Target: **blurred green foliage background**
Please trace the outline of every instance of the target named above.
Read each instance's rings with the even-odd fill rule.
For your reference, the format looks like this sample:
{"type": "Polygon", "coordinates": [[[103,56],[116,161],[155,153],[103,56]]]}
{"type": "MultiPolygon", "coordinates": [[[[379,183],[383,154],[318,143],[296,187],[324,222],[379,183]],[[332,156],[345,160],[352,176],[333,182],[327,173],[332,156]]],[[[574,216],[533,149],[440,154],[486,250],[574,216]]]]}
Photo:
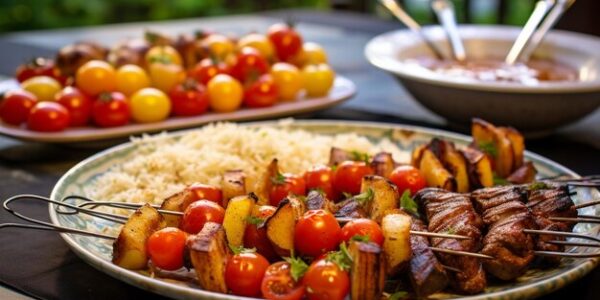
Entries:
{"type": "MultiPolygon", "coordinates": [[[[375,0],[213,0],[0,0],[0,32],[82,26],[126,22],[160,20],[245,13],[273,9],[300,7],[325,10],[341,3],[347,3],[347,8],[353,9],[357,7],[385,18],[391,18],[383,8],[377,5],[375,0]]],[[[523,24],[530,13],[533,6],[534,0],[471,0],[470,8],[466,7],[464,0],[454,0],[459,21],[464,21],[465,11],[470,10],[474,23],[496,23],[523,24]],[[498,20],[497,12],[499,1],[506,1],[506,14],[503,21],[498,20]]],[[[404,0],[405,7],[415,19],[424,24],[435,22],[427,0],[404,0]]]]}

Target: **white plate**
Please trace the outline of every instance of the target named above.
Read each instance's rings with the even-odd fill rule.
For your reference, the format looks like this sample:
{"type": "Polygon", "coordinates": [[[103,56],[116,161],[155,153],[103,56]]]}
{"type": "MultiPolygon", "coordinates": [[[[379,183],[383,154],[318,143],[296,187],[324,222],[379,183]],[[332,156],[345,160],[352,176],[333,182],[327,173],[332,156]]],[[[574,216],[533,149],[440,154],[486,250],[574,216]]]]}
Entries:
{"type": "Polygon", "coordinates": [[[218,113],[210,112],[199,116],[187,117],[173,117],[161,122],[144,124],[140,123],[111,128],[87,127],[70,128],[61,132],[50,133],[27,130],[24,126],[15,126],[8,124],[0,123],[0,134],[18,139],[50,143],[77,143],[104,140],[125,137],[137,134],[156,132],[194,127],[213,122],[224,121],[237,121],[256,120],[289,116],[321,110],[340,104],[355,95],[356,88],[353,82],[342,76],[337,76],[333,86],[328,95],[323,97],[306,99],[302,98],[295,101],[279,103],[271,107],[250,109],[246,108],[227,113],[218,113]]]}
{"type": "MultiPolygon", "coordinates": [[[[187,285],[176,284],[159,279],[151,278],[141,273],[123,269],[111,263],[112,246],[110,241],[90,237],[62,234],[63,238],[77,255],[94,267],[118,279],[147,290],[163,295],[180,299],[241,299],[235,296],[204,291],[187,285]]],[[[471,141],[470,137],[437,130],[416,127],[377,123],[341,121],[296,121],[285,128],[306,130],[312,132],[332,135],[344,132],[352,132],[365,136],[374,141],[384,138],[389,138],[403,151],[409,152],[416,146],[427,142],[434,137],[439,137],[453,141],[459,145],[466,145],[471,141]]],[[[531,270],[517,280],[503,284],[494,283],[487,288],[485,293],[466,297],[470,299],[520,299],[537,297],[555,290],[583,276],[594,268],[598,263],[599,259],[565,259],[559,268],[544,270],[531,270]]],[[[71,169],[61,178],[52,191],[51,198],[59,200],[68,195],[83,194],[83,188],[100,175],[110,170],[110,168],[123,163],[135,155],[137,145],[130,142],[101,152],[83,161],[71,169]]],[[[84,229],[89,228],[99,231],[114,224],[96,219],[88,220],[75,215],[57,215],[52,205],[49,210],[51,220],[54,224],[84,229]]],[[[577,176],[574,172],[541,156],[526,152],[526,159],[532,161],[542,177],[553,176],[561,174],[577,176]]],[[[574,202],[580,203],[600,198],[598,190],[578,187],[574,202]]],[[[599,227],[588,224],[578,224],[573,231],[598,234],[599,227]]],[[[580,210],[580,213],[600,215],[600,211],[593,207],[588,207],[580,210]]],[[[276,122],[250,123],[244,126],[281,126],[276,122]]],[[[448,294],[436,294],[436,298],[452,298],[461,296],[448,294]]],[[[171,138],[178,138],[182,133],[169,133],[171,138]]],[[[580,252],[592,250],[573,249],[580,252]]]]}

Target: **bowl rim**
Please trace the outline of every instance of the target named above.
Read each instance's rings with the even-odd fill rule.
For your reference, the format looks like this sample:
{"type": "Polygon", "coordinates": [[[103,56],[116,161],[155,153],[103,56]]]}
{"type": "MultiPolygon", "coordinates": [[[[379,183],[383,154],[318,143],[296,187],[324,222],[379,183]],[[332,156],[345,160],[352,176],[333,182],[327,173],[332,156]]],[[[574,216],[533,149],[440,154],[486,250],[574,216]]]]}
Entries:
{"type": "MultiPolygon", "coordinates": [[[[433,72],[411,72],[410,68],[407,68],[408,64],[403,63],[398,59],[389,55],[380,58],[382,51],[376,50],[384,44],[390,45],[391,40],[401,37],[405,39],[420,40],[419,35],[409,29],[400,29],[382,33],[369,40],[364,49],[364,55],[369,62],[376,67],[391,73],[403,79],[407,79],[444,87],[504,93],[527,93],[531,94],[548,93],[577,93],[596,92],[600,91],[600,77],[594,80],[580,81],[549,82],[536,85],[525,85],[513,82],[489,82],[474,80],[466,80],[459,78],[437,74],[433,72]]],[[[590,49],[600,49],[600,37],[575,32],[560,30],[551,30],[546,37],[546,41],[551,40],[557,47],[574,49],[573,45],[577,45],[577,49],[584,47],[590,49]],[[564,39],[576,41],[576,44],[559,42],[564,39]]],[[[459,32],[466,32],[473,35],[480,34],[484,32],[495,32],[499,34],[519,34],[521,27],[505,25],[458,25],[459,32]]],[[[431,37],[434,33],[438,36],[444,31],[439,25],[423,26],[423,31],[431,37]]],[[[392,45],[394,56],[403,45],[396,44],[392,45]]],[[[595,58],[600,59],[600,54],[596,54],[595,58]]],[[[501,37],[496,40],[506,40],[501,37]]],[[[484,39],[495,39],[492,37],[484,39]]]]}

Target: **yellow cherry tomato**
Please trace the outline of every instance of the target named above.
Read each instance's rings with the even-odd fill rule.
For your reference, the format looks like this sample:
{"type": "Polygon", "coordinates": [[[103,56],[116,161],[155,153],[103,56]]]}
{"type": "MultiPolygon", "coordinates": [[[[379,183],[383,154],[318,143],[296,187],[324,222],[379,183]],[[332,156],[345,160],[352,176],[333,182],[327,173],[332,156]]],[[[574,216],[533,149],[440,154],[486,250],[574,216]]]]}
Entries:
{"type": "Polygon", "coordinates": [[[177,85],[181,83],[185,80],[185,72],[181,65],[172,64],[154,63],[149,66],[149,73],[152,85],[154,87],[166,93],[167,93],[171,90],[177,85]]]}
{"type": "Polygon", "coordinates": [[[164,120],[169,116],[171,109],[171,102],[167,95],[163,92],[154,88],[144,88],[134,93],[129,102],[130,105],[131,115],[134,121],[142,123],[158,122],[164,120]]]}
{"type": "Polygon", "coordinates": [[[319,44],[311,42],[304,43],[301,51],[299,55],[299,62],[302,66],[310,64],[314,64],[327,63],[327,55],[325,51],[319,44]]]}
{"type": "Polygon", "coordinates": [[[210,103],[210,107],[217,112],[229,112],[237,110],[241,106],[243,97],[243,88],[240,82],[228,75],[224,74],[219,74],[212,78],[208,83],[207,87],[210,103]]]}
{"type": "Polygon", "coordinates": [[[269,39],[265,35],[254,33],[252,33],[242,37],[237,44],[238,49],[242,49],[244,47],[252,47],[258,50],[265,58],[270,59],[274,54],[274,49],[273,45],[269,39]]]}
{"type": "Polygon", "coordinates": [[[55,94],[57,94],[62,88],[61,84],[53,78],[48,76],[37,76],[30,78],[21,83],[21,87],[25,90],[33,94],[37,97],[38,101],[53,101],[55,98],[55,94]]]}
{"type": "Polygon", "coordinates": [[[117,91],[121,92],[127,96],[130,96],[137,91],[143,88],[150,86],[150,79],[148,75],[145,70],[138,66],[131,64],[127,64],[129,65],[124,65],[119,68],[116,73],[116,77],[117,91]]]}
{"type": "Polygon", "coordinates": [[[335,77],[335,72],[326,64],[317,64],[315,65],[308,65],[303,68],[302,74],[304,85],[306,92],[309,97],[317,97],[326,95],[333,85],[335,77]]]}
{"type": "Polygon", "coordinates": [[[154,63],[168,63],[182,66],[182,60],[181,56],[178,51],[174,48],[170,46],[166,45],[159,46],[155,46],[149,49],[145,56],[145,59],[148,66],[154,63]]]}
{"type": "Polygon", "coordinates": [[[286,101],[292,100],[296,99],[303,86],[302,78],[301,73],[298,68],[291,64],[287,63],[280,62],[273,65],[270,72],[277,87],[279,94],[280,99],[286,101]]]}
{"type": "Polygon", "coordinates": [[[211,34],[205,38],[202,43],[205,47],[209,50],[210,54],[221,60],[225,58],[229,54],[233,52],[235,48],[234,43],[230,39],[223,35],[219,34],[211,34]]]}
{"type": "Polygon", "coordinates": [[[91,96],[95,96],[103,92],[111,92],[116,90],[116,73],[113,67],[105,61],[97,60],[93,60],[86,63],[77,70],[76,77],[76,85],[85,93],[91,96]]]}

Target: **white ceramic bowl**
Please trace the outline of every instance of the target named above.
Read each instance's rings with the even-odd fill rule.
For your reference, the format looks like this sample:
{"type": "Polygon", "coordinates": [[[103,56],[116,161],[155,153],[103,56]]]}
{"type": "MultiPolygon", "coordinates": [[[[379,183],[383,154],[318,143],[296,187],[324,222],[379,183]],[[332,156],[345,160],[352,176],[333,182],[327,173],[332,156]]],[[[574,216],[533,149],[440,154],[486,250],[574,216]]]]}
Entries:
{"type": "MultiPolygon", "coordinates": [[[[420,37],[408,30],[398,30],[380,35],[374,38],[366,45],[365,54],[368,60],[377,67],[393,74],[414,97],[426,107],[453,123],[468,124],[472,117],[480,117],[496,124],[509,124],[529,134],[541,134],[550,132],[559,127],[575,121],[594,111],[600,104],[600,38],[587,35],[556,30],[549,33],[533,56],[548,58],[576,69],[581,80],[560,82],[542,82],[530,86],[514,82],[485,82],[472,79],[452,77],[440,74],[414,63],[406,62],[412,58],[427,55],[433,56],[420,37]]],[[[469,58],[501,58],[505,57],[520,31],[520,27],[498,26],[460,26],[459,31],[464,43],[469,58]]],[[[438,25],[423,29],[431,39],[449,49],[443,30],[438,25]]]]}

